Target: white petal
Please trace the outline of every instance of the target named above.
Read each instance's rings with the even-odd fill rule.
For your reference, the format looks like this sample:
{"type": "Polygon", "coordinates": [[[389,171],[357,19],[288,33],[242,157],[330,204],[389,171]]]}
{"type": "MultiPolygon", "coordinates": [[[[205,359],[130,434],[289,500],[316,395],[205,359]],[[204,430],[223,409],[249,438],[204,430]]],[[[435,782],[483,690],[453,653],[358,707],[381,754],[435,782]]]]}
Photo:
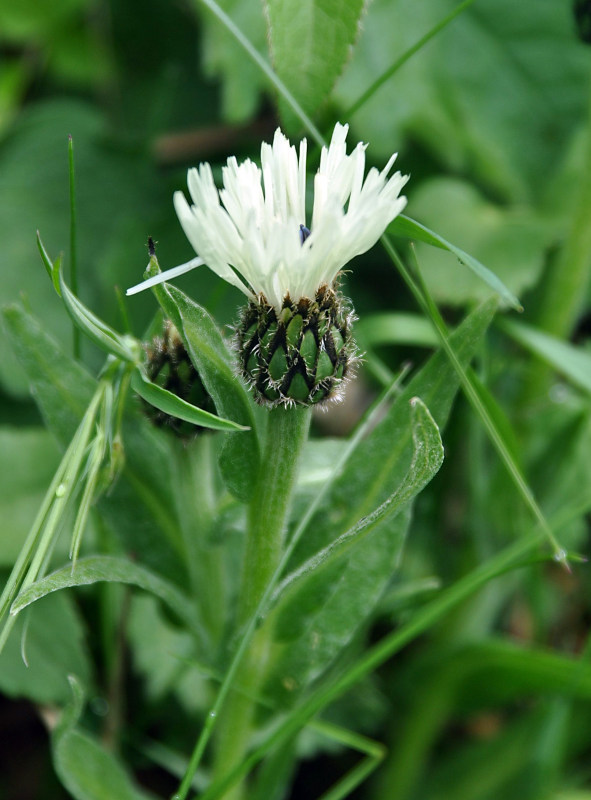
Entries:
{"type": "Polygon", "coordinates": [[[271,303],[280,307],[287,293],[295,300],[303,296],[313,296],[322,283],[331,284],[338,272],[353,258],[373,246],[388,225],[404,207],[406,199],[399,194],[408,178],[398,172],[388,177],[396,156],[392,156],[382,171],[372,168],[365,177],[365,144],[359,143],[348,156],[346,144],[349,126],[336,123],[329,146],[322,148],[319,168],[314,178],[314,195],[309,236],[303,244],[300,237],[300,225],[306,225],[306,141],[302,140],[297,151],[278,128],[271,143],[261,145],[261,168],[249,160],[239,163],[231,156],[222,171],[223,187],[218,193],[209,165],[203,164],[187,174],[192,206],[180,192],[175,195],[175,208],[189,241],[210,269],[249,296],[264,294],[271,303]]]}
{"type": "Polygon", "coordinates": [[[126,295],[131,296],[151,287],[167,281],[171,279],[179,276],[205,263],[202,258],[194,258],[188,262],[160,273],[126,290],[126,295]]]}

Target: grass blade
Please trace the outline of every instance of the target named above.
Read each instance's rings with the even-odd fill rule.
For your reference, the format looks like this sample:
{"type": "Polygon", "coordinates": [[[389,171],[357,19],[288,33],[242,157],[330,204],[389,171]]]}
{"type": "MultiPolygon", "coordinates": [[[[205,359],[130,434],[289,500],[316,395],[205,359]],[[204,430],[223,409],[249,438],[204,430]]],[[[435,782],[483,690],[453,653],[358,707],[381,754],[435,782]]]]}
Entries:
{"type": "Polygon", "coordinates": [[[525,504],[530,510],[540,526],[551,546],[556,560],[566,565],[567,551],[560,545],[526,481],[505,440],[481,399],[479,392],[471,380],[468,372],[460,362],[450,342],[445,324],[423,281],[419,286],[410,274],[387,235],[384,235],[382,242],[393,263],[397,268],[421,307],[431,320],[438,334],[443,348],[459,377],[467,399],[481,420],[490,439],[506,468],[525,504]]]}
{"type": "Polygon", "coordinates": [[[389,227],[389,232],[394,235],[420,241],[451,253],[457,257],[460,263],[466,266],[499,295],[503,303],[522,313],[523,307],[518,299],[503,283],[495,274],[475,258],[426,227],[414,220],[404,215],[399,215],[389,227]]]}
{"type": "Polygon", "coordinates": [[[503,319],[499,321],[499,327],[514,340],[542,359],[557,371],[585,392],[591,393],[591,354],[588,353],[541,330],[516,321],[503,319]]]}
{"type": "Polygon", "coordinates": [[[210,11],[236,40],[262,72],[270,83],[283,98],[297,116],[319,146],[322,146],[325,142],[320,132],[298,102],[265,59],[261,55],[233,21],[214,0],[194,0],[200,2],[207,7],[210,11]]]}
{"type": "Polygon", "coordinates": [[[342,116],[347,119],[354,115],[379,89],[387,81],[416,53],[420,50],[452,21],[472,4],[475,0],[464,0],[462,2],[398,58],[394,62],[391,66],[384,71],[352,105],[344,111],[342,116]]]}
{"type": "Polygon", "coordinates": [[[348,691],[359,681],[377,668],[405,646],[434,625],[450,611],[496,577],[519,565],[524,556],[532,552],[543,540],[542,534],[536,531],[508,547],[461,579],[416,613],[410,621],[381,640],[345,672],[339,679],[317,689],[257,746],[246,759],[229,774],[212,786],[201,796],[201,800],[213,800],[249,773],[266,755],[270,750],[293,737],[315,716],[339,697],[348,691]]]}

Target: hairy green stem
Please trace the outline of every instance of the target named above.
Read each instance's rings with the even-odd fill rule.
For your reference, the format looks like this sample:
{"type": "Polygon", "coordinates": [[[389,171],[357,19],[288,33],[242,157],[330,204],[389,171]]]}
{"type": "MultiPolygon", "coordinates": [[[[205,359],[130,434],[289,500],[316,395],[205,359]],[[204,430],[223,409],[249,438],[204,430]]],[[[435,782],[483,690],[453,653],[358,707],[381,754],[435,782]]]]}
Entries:
{"type": "Polygon", "coordinates": [[[266,587],[278,564],[283,551],[287,515],[297,474],[300,451],[307,438],[310,419],[310,410],[306,408],[290,408],[278,407],[269,412],[264,456],[255,494],[249,506],[249,525],[243,569],[238,617],[239,625],[246,621],[257,607],[266,587]]]}
{"type": "MultiPolygon", "coordinates": [[[[238,600],[237,623],[240,629],[255,612],[280,562],[284,550],[287,519],[298,470],[299,456],[307,437],[310,419],[310,409],[280,407],[269,411],[264,456],[255,492],[249,507],[248,530],[241,583],[238,600]]],[[[239,764],[247,754],[253,729],[256,704],[252,698],[257,695],[265,676],[273,635],[272,627],[266,623],[254,635],[239,672],[238,681],[243,691],[231,693],[219,724],[213,778],[221,778],[239,764]]],[[[244,787],[238,784],[225,797],[229,800],[238,800],[244,796],[244,787]]]]}
{"type": "Polygon", "coordinates": [[[376,402],[366,415],[364,420],[347,444],[340,457],[335,463],[329,477],[322,485],[300,519],[284,551],[280,562],[255,612],[244,627],[238,645],[228,666],[217,695],[194,747],[190,761],[174,800],[185,800],[191,788],[193,779],[198,769],[209,741],[216,726],[216,722],[234,683],[244,657],[255,633],[256,617],[263,614],[268,605],[291,556],[325,497],[360,442],[381,416],[394,393],[399,390],[408,369],[404,369],[376,402]]]}
{"type": "Polygon", "coordinates": [[[208,433],[202,433],[191,443],[176,441],[174,463],[178,513],[185,548],[191,587],[203,625],[209,636],[212,647],[217,648],[223,634],[226,608],[226,582],[222,548],[209,541],[214,516],[215,488],[213,479],[212,438],[208,433]]]}

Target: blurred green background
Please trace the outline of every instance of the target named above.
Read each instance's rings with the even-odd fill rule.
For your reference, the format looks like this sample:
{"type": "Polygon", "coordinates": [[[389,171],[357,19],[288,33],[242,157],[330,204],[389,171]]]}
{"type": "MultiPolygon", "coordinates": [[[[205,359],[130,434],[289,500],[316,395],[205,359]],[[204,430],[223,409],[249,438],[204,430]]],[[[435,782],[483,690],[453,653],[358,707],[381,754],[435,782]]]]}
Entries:
{"type": "MultiPolygon", "coordinates": [[[[73,136],[76,168],[80,297],[119,331],[124,325],[116,293],[140,280],[147,261],[146,237],[154,237],[163,269],[193,257],[172,209],[172,192],[184,188],[187,168],[205,159],[220,168],[229,154],[257,157],[259,145],[280,124],[295,138],[305,133],[234,40],[197,0],[0,0],[0,304],[22,300],[67,350],[71,345],[71,325],[43,270],[34,238],[38,229],[51,256],[68,251],[69,225],[67,139],[73,136]]],[[[398,168],[410,174],[407,213],[482,261],[522,298],[526,321],[541,324],[539,308],[548,306],[544,280],[569,236],[589,183],[589,114],[591,47],[583,41],[585,2],[577,20],[571,3],[560,0],[477,0],[408,61],[353,115],[347,112],[380,75],[458,4],[444,0],[375,0],[365,9],[352,52],[327,76],[300,75],[297,54],[268,35],[264,7],[254,0],[229,0],[221,5],[261,52],[273,59],[278,73],[324,131],[337,120],[351,123],[350,141],[368,141],[368,161],[381,167],[393,151],[399,151],[398,168]]],[[[550,566],[497,584],[380,675],[359,699],[359,727],[392,745],[395,757],[355,796],[468,800],[547,796],[562,800],[591,798],[590,703],[571,708],[555,691],[563,665],[545,650],[579,651],[590,619],[588,582],[578,569],[570,576],[550,566]],[[540,648],[532,654],[503,649],[495,638],[499,631],[540,648]]],[[[420,503],[404,567],[404,580],[449,582],[519,532],[525,516],[476,423],[461,400],[446,438],[447,465],[420,503]]],[[[515,447],[548,514],[575,508],[563,533],[569,547],[587,549],[586,497],[591,495],[589,395],[551,379],[540,395],[526,396],[531,361],[496,330],[479,367],[516,431],[515,447]]],[[[42,607],[67,623],[70,636],[44,649],[42,615],[28,637],[43,655],[27,669],[21,664],[17,634],[0,665],[0,688],[7,697],[0,710],[0,796],[6,800],[66,797],[53,774],[37,709],[63,703],[70,697],[63,670],[88,673],[90,661],[82,635],[91,623],[84,601],[68,595],[42,607]]],[[[14,560],[59,459],[59,448],[43,425],[14,354],[6,344],[0,348],[0,568],[6,571],[14,560]]],[[[377,249],[357,263],[346,281],[360,319],[360,341],[368,357],[358,379],[367,397],[377,390],[373,358],[394,369],[405,358],[424,359],[424,330],[416,319],[405,334],[394,333],[377,314],[417,310],[383,253],[377,249]]],[[[190,713],[192,686],[175,686],[173,676],[162,676],[145,649],[145,629],[173,636],[148,600],[132,625],[132,674],[142,686],[129,691],[149,698],[142,723],[157,736],[166,698],[190,713]]],[[[419,243],[417,253],[429,287],[451,323],[491,291],[448,254],[419,243]]],[[[177,282],[226,324],[232,323],[240,297],[203,267],[177,282]]],[[[589,287],[583,280],[558,334],[589,351],[589,287]]],[[[304,766],[293,791],[298,798],[317,797],[316,775],[338,775],[347,756],[338,752],[304,766]]],[[[313,46],[320,47],[323,28],[308,4],[285,4],[283,12],[306,30],[313,46]]],[[[134,334],[142,335],[156,307],[148,292],[126,303],[134,334]]],[[[405,610],[395,585],[378,614],[374,636],[405,610]]],[[[101,366],[99,353],[83,342],[83,359],[92,370],[101,366]]],[[[150,773],[145,782],[160,791],[160,775],[150,773]]],[[[92,656],[100,649],[91,632],[92,656]]]]}

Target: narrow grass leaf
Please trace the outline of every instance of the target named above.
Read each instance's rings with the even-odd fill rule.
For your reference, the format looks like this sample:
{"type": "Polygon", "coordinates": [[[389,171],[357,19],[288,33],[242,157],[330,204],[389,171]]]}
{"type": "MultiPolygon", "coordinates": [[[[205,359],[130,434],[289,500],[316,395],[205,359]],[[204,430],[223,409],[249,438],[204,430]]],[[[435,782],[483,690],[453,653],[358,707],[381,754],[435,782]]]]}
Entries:
{"type": "Polygon", "coordinates": [[[291,739],[312,719],[335,700],[347,692],[364,677],[376,669],[405,646],[434,625],[448,613],[498,575],[504,573],[543,542],[543,536],[536,532],[513,544],[462,578],[415,614],[408,622],[373,646],[339,678],[318,687],[298,706],[292,710],[280,724],[273,729],[242,763],[213,785],[202,796],[201,800],[212,800],[217,797],[222,797],[225,792],[244,777],[274,748],[291,739]]]}
{"type": "MultiPolygon", "coordinates": [[[[70,216],[70,238],[69,243],[70,281],[74,296],[78,296],[78,270],[77,247],[77,216],[75,182],[75,169],[73,139],[71,133],[68,137],[69,192],[70,216]]],[[[74,323],[73,334],[73,352],[74,358],[79,359],[80,355],[80,328],[74,323]]]]}
{"type": "Polygon", "coordinates": [[[39,230],[36,235],[37,244],[40,255],[49,277],[58,295],[60,294],[59,284],[59,280],[56,279],[56,266],[57,264],[59,270],[59,258],[55,265],[52,262],[41,239],[39,230]]]}
{"type": "Polygon", "coordinates": [[[72,534],[70,549],[70,556],[73,569],[76,565],[83,535],[92,503],[95,498],[100,471],[106,448],[106,437],[100,430],[92,444],[88,458],[85,485],[79,503],[72,534]]]}
{"type": "Polygon", "coordinates": [[[171,392],[149,380],[139,367],[133,371],[131,379],[131,386],[141,397],[153,406],[167,414],[186,421],[200,427],[224,431],[242,431],[249,430],[249,428],[217,416],[201,409],[189,403],[171,392]]]}
{"type": "Polygon", "coordinates": [[[514,320],[503,319],[499,321],[499,327],[514,340],[542,359],[568,380],[587,393],[591,393],[591,354],[580,349],[543,331],[514,320]]]}
{"type": "Polygon", "coordinates": [[[446,250],[456,256],[460,262],[471,270],[492,289],[498,294],[502,302],[518,311],[524,311],[521,303],[494,273],[472,256],[449,242],[439,235],[416,221],[404,215],[399,215],[389,227],[388,231],[393,235],[423,242],[438,248],[446,250]]]}
{"type": "Polygon", "coordinates": [[[193,630],[195,630],[194,608],[191,600],[170,583],[152,571],[145,567],[120,557],[110,556],[92,556],[78,560],[74,569],[69,565],[61,568],[31,585],[17,597],[11,608],[11,614],[16,615],[29,605],[51,593],[65,588],[93,584],[99,582],[114,582],[133,585],[158,597],[193,630]]]}
{"type": "Polygon", "coordinates": [[[438,23],[434,26],[413,45],[394,61],[392,65],[381,74],[363,93],[350,107],[343,112],[343,118],[348,119],[368,101],[382,85],[388,81],[412,56],[418,52],[456,17],[469,7],[475,0],[464,0],[438,23]]]}
{"type": "MultiPolygon", "coordinates": [[[[2,596],[1,607],[4,614],[7,605],[17,589],[25,589],[36,580],[41,571],[45,569],[48,558],[55,543],[60,524],[70,501],[78,487],[78,478],[101,398],[100,387],[95,394],[57,471],[60,477],[59,483],[52,482],[53,493],[47,495],[42,508],[12,571],[2,596]]],[[[4,646],[14,624],[14,619],[7,619],[0,635],[0,653],[4,646]]]]}

